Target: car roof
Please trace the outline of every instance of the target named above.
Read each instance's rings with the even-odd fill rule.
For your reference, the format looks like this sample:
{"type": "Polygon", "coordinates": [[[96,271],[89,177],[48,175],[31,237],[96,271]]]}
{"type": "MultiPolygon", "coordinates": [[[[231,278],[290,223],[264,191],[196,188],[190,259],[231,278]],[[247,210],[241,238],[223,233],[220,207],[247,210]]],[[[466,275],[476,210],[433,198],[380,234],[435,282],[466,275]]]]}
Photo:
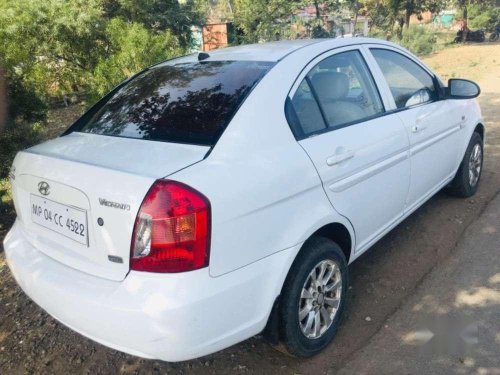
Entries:
{"type": "Polygon", "coordinates": [[[206,61],[237,60],[264,61],[276,62],[281,60],[290,54],[304,47],[314,44],[324,43],[326,48],[331,49],[351,45],[357,45],[369,43],[374,44],[382,44],[394,46],[394,44],[380,39],[355,37],[356,38],[349,37],[347,38],[339,38],[307,39],[287,40],[253,44],[230,47],[205,52],[210,56],[206,58],[206,61]]]}
{"type": "Polygon", "coordinates": [[[207,52],[210,56],[210,60],[244,60],[267,61],[278,61],[287,55],[303,47],[320,42],[322,40],[314,39],[299,39],[295,40],[287,40],[253,44],[243,45],[214,50],[207,52]]]}

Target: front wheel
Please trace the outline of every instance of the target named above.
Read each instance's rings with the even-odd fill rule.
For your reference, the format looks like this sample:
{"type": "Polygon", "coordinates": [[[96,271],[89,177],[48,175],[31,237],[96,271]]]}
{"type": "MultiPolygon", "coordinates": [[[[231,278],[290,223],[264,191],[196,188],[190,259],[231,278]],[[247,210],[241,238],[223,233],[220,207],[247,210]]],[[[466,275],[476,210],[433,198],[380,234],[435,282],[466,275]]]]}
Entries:
{"type": "Polygon", "coordinates": [[[497,41],[499,38],[499,33],[495,32],[491,34],[489,38],[490,41],[493,42],[497,41]]]}
{"type": "Polygon", "coordinates": [[[281,338],[287,352],[293,356],[300,357],[309,357],[318,353],[330,343],[338,328],[345,306],[347,296],[348,278],[347,262],[341,249],[335,242],[322,237],[312,237],[304,246],[291,268],[284,285],[281,297],[279,314],[281,338]]]}
{"type": "Polygon", "coordinates": [[[455,196],[462,197],[470,197],[476,193],[482,172],[483,160],[483,140],[479,133],[474,132],[472,136],[462,161],[455,177],[447,188],[447,192],[455,196]]]}

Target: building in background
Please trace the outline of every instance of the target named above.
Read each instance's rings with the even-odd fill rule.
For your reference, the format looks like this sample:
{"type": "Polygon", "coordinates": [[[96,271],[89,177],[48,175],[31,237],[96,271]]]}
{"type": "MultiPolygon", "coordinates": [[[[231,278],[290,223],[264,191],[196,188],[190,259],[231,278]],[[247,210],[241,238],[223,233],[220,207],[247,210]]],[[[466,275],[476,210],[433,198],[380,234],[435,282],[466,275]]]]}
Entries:
{"type": "Polygon", "coordinates": [[[445,10],[437,14],[436,13],[433,17],[433,24],[438,27],[450,28],[454,25],[455,19],[456,10],[445,10]]]}
{"type": "Polygon", "coordinates": [[[236,35],[234,28],[233,23],[229,22],[221,22],[219,23],[212,23],[204,25],[202,31],[202,44],[201,49],[204,51],[209,51],[211,50],[225,47],[235,42],[236,35]]]}

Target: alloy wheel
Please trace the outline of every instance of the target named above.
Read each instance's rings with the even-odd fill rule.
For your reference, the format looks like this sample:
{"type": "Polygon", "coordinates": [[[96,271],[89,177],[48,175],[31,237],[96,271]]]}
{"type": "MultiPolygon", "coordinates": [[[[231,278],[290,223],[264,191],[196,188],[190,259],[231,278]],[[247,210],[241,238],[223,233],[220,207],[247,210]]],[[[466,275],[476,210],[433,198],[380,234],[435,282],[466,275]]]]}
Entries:
{"type": "Polygon", "coordinates": [[[477,183],[479,179],[482,166],[482,150],[480,144],[475,144],[470,155],[469,162],[469,183],[471,187],[474,187],[477,183]]]}
{"type": "Polygon", "coordinates": [[[314,267],[308,276],[301,291],[298,312],[299,322],[302,333],[309,339],[315,339],[319,338],[329,329],[333,322],[337,313],[340,302],[342,290],[342,279],[340,269],[337,263],[332,260],[323,260],[314,267]]]}

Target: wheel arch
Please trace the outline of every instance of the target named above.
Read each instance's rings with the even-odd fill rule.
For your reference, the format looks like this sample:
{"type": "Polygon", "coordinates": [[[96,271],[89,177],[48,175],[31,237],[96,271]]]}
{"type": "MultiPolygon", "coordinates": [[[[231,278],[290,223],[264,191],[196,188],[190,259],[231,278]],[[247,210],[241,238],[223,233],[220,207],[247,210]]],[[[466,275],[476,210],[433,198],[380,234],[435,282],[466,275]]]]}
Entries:
{"type": "Polygon", "coordinates": [[[346,261],[348,264],[354,251],[355,239],[353,230],[349,222],[343,223],[340,221],[332,221],[321,226],[309,234],[309,235],[295,255],[290,263],[280,286],[280,291],[275,300],[270,312],[267,323],[262,333],[265,339],[272,345],[278,345],[280,341],[279,322],[279,318],[278,313],[281,293],[288,275],[293,264],[300,254],[304,251],[309,240],[314,237],[320,236],[331,240],[338,244],[344,254],[346,261]]]}
{"type": "Polygon", "coordinates": [[[475,126],[474,131],[475,132],[477,132],[481,137],[483,141],[484,144],[485,140],[485,129],[484,125],[480,122],[475,126]]]}
{"type": "Polygon", "coordinates": [[[324,237],[338,244],[342,250],[345,256],[347,263],[349,263],[352,251],[353,244],[354,242],[349,231],[346,226],[337,222],[336,222],[325,225],[314,232],[309,238],[316,236],[324,237]]]}

